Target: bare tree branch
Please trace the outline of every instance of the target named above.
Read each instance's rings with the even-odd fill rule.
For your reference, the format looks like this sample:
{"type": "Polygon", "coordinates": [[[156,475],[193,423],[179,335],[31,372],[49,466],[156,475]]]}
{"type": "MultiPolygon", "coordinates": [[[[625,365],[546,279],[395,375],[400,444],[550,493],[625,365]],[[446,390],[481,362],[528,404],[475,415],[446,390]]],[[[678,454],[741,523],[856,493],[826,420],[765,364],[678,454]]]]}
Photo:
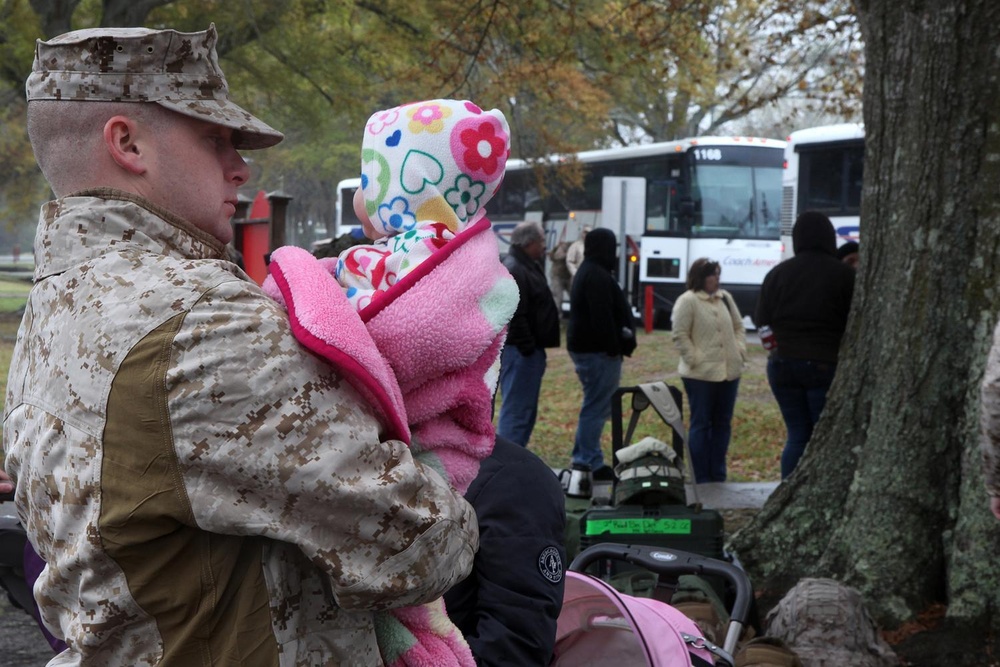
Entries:
{"type": "Polygon", "coordinates": [[[145,25],[148,15],[152,10],[172,3],[175,0],[104,0],[101,21],[101,27],[129,27],[145,25]]]}
{"type": "Polygon", "coordinates": [[[72,16],[81,0],[30,0],[30,5],[41,21],[44,37],[49,38],[70,31],[72,16]]]}
{"type": "Polygon", "coordinates": [[[358,8],[368,11],[382,18],[386,23],[403,28],[415,36],[420,36],[423,32],[411,23],[396,14],[386,12],[382,7],[375,3],[362,0],[358,0],[355,4],[358,8]]]}

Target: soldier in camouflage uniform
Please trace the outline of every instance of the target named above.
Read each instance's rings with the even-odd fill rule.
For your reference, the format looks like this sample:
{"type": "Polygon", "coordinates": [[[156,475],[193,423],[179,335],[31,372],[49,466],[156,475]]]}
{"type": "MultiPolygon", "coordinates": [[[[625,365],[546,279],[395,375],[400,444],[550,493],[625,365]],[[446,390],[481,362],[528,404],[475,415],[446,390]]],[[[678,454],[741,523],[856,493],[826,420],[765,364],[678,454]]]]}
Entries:
{"type": "Polygon", "coordinates": [[[3,435],[7,471],[16,481],[16,504],[32,543],[48,564],[34,588],[45,624],[70,645],[59,665],[380,665],[371,611],[432,601],[469,573],[479,536],[473,511],[438,474],[414,461],[403,442],[382,442],[371,410],[343,378],[296,343],[283,310],[226,257],[237,193],[249,172],[237,149],[265,148],[283,136],[230,101],[215,50],[215,26],[198,33],[128,29],[86,29],[39,43],[27,86],[29,133],[37,159],[58,198],[42,207],[35,245],[35,278],[11,363],[3,435]]]}
{"type": "Polygon", "coordinates": [[[994,331],[993,343],[988,358],[981,390],[981,441],[986,487],[990,500],[990,508],[995,517],[1000,521],[1000,323],[994,331]]]}

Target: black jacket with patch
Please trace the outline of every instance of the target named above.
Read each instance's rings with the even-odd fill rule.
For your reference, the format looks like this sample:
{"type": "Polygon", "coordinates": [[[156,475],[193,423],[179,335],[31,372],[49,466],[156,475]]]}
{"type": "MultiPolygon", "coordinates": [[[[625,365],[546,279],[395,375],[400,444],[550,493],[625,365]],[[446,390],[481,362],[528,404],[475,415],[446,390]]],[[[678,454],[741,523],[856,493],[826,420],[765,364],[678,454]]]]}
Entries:
{"type": "Polygon", "coordinates": [[[557,619],[562,607],[565,577],[565,497],[554,472],[534,453],[508,440],[498,437],[492,454],[482,462],[479,473],[464,496],[475,509],[479,520],[480,544],[471,575],[444,595],[449,616],[467,639],[479,666],[544,666],[549,664],[554,645],[557,619]]]}

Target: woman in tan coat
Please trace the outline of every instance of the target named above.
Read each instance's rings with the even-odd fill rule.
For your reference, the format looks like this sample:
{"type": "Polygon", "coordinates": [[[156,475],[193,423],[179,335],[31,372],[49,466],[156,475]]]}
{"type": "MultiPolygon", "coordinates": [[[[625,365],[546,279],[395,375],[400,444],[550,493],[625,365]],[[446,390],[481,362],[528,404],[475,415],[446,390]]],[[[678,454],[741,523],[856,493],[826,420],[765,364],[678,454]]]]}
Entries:
{"type": "Polygon", "coordinates": [[[718,263],[705,258],[699,258],[693,262],[688,272],[687,290],[675,303],[672,314],[672,339],[680,355],[678,370],[685,388],[690,408],[689,444],[696,483],[726,481],[726,457],[731,435],[731,422],[742,368],[746,358],[745,331],[740,314],[730,294],[719,288],[721,269],[718,263]]]}

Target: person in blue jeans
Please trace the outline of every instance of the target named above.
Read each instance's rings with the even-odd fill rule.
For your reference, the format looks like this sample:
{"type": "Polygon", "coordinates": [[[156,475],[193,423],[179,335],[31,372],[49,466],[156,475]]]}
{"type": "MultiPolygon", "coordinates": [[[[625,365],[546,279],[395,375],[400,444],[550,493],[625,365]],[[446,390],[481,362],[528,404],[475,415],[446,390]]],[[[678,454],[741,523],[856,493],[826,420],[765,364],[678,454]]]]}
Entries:
{"type": "Polygon", "coordinates": [[[746,359],[746,340],[742,318],[731,295],[720,287],[721,266],[708,258],[698,258],[689,267],[686,285],[688,289],[676,300],[672,313],[672,339],[679,353],[678,370],[687,394],[690,410],[689,447],[696,483],[723,482],[728,478],[726,460],[731,437],[731,425],[742,369],[746,359]]]}
{"type": "Polygon", "coordinates": [[[583,396],[572,454],[572,463],[588,465],[597,479],[611,478],[611,468],[605,465],[601,448],[601,435],[611,412],[611,399],[620,382],[623,356],[630,356],[636,347],[634,323],[630,308],[614,276],[617,248],[616,235],[610,230],[601,228],[588,232],[584,242],[584,259],[573,280],[569,323],[567,333],[567,348],[583,388],[583,396]]]}
{"type": "Polygon", "coordinates": [[[855,270],[837,258],[836,233],[828,216],[815,211],[806,211],[798,217],[793,228],[793,257],[780,263],[767,274],[763,282],[754,318],[757,327],[771,326],[777,344],[768,358],[767,377],[786,426],[787,436],[781,459],[781,473],[783,480],[793,473],[804,452],[825,405],[826,396],[835,375],[840,344],[846,327],[854,288],[855,270]]]}
{"type": "Polygon", "coordinates": [[[540,262],[545,254],[545,236],[541,225],[531,222],[524,222],[516,226],[511,235],[509,252],[502,262],[517,283],[520,299],[508,328],[508,332],[501,358],[499,389],[502,399],[497,425],[497,435],[527,447],[535,423],[542,380],[546,366],[546,348],[560,347],[561,339],[559,313],[540,262]]]}
{"type": "Polygon", "coordinates": [[[836,363],[799,359],[789,359],[774,355],[767,362],[767,379],[785,422],[787,433],[786,443],[781,457],[782,480],[792,473],[801,457],[824,408],[827,394],[836,372],[836,363]]]}

